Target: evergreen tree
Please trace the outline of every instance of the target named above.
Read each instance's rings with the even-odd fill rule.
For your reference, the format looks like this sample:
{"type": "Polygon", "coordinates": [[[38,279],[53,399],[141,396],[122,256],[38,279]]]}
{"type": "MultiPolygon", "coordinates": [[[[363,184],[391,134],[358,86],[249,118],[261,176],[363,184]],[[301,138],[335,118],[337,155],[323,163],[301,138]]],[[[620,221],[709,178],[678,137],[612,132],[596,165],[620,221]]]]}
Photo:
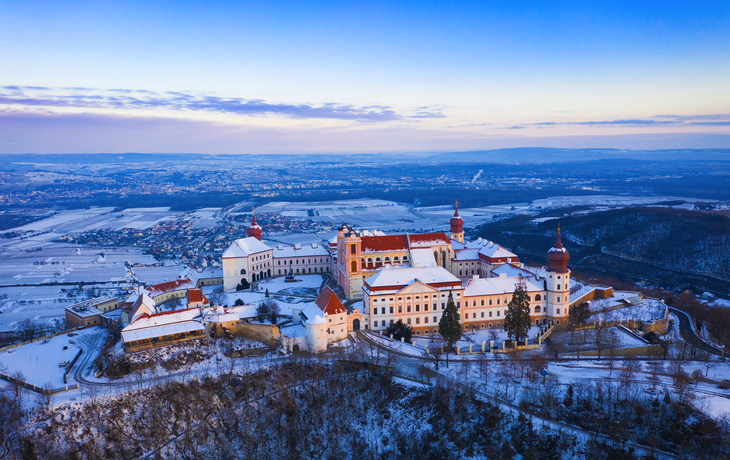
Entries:
{"type": "Polygon", "coordinates": [[[439,323],[439,333],[450,348],[461,338],[462,332],[462,328],[460,323],[458,310],[454,302],[453,297],[450,291],[446,306],[439,323]]]}
{"type": "Polygon", "coordinates": [[[411,326],[406,325],[399,319],[396,323],[390,325],[385,333],[389,336],[392,335],[394,340],[401,340],[402,337],[406,343],[411,343],[412,331],[411,326]]]}
{"type": "Polygon", "coordinates": [[[529,297],[527,291],[526,282],[520,274],[512,298],[508,305],[507,313],[505,317],[503,329],[507,332],[509,337],[514,339],[518,344],[526,338],[531,324],[529,301],[529,297]]]}

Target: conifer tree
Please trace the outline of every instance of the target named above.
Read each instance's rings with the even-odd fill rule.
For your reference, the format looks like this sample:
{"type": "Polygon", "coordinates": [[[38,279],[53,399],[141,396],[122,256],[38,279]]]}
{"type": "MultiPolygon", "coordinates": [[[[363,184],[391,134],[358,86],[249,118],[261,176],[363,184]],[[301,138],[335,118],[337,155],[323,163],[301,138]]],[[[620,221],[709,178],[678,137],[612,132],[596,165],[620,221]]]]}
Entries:
{"type": "MultiPolygon", "coordinates": [[[[454,302],[453,297],[450,291],[446,306],[439,323],[439,333],[450,348],[461,338],[462,332],[462,328],[460,323],[458,310],[454,302]]],[[[448,366],[448,359],[447,361],[447,368],[448,366]]]]}
{"type": "Polygon", "coordinates": [[[517,344],[527,338],[529,329],[531,325],[529,301],[529,297],[527,293],[526,283],[522,275],[519,275],[512,298],[508,305],[507,313],[505,317],[503,329],[507,332],[510,338],[514,338],[517,344]]]}

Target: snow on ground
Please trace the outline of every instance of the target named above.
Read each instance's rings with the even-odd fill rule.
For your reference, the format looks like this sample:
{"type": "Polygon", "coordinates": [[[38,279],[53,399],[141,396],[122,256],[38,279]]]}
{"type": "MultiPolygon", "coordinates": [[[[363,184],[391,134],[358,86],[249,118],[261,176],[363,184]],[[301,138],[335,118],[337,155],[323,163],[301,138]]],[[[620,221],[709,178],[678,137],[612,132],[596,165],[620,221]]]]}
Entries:
{"type": "Polygon", "coordinates": [[[256,292],[264,292],[268,289],[269,293],[277,293],[283,295],[302,296],[315,297],[318,295],[320,286],[321,286],[324,278],[320,275],[303,275],[295,277],[296,282],[288,283],[285,281],[285,277],[270,278],[256,283],[256,292]]]}
{"type": "Polygon", "coordinates": [[[66,367],[59,367],[59,363],[72,361],[80,349],[79,343],[87,336],[98,334],[103,331],[98,327],[73,332],[74,337],[70,337],[66,334],[13,348],[0,353],[0,364],[5,367],[4,373],[12,376],[21,371],[28,383],[40,386],[55,388],[64,386],[63,377],[66,367]]]}
{"type": "Polygon", "coordinates": [[[370,338],[376,342],[403,353],[414,356],[424,356],[425,354],[422,344],[419,348],[407,343],[402,343],[399,341],[390,339],[390,338],[376,334],[368,334],[368,338],[370,338]]]}
{"type": "Polygon", "coordinates": [[[52,231],[62,234],[76,233],[89,230],[133,228],[138,229],[150,228],[159,222],[174,219],[179,213],[170,211],[168,207],[146,208],[129,208],[119,212],[115,212],[113,207],[93,207],[89,209],[64,210],[52,217],[25,225],[11,230],[26,231],[39,231],[43,232],[52,231]]]}
{"type": "Polygon", "coordinates": [[[710,305],[723,307],[730,308],[730,300],[718,298],[712,302],[709,303],[710,305]]]}
{"type": "Polygon", "coordinates": [[[590,320],[596,319],[607,320],[626,320],[635,319],[645,321],[664,319],[667,307],[658,300],[650,299],[644,299],[643,305],[631,306],[623,308],[619,308],[605,313],[597,313],[591,316],[590,320]]]}
{"type": "Polygon", "coordinates": [[[185,269],[185,265],[169,265],[160,267],[151,266],[133,267],[130,269],[136,281],[142,284],[147,285],[163,283],[164,282],[177,280],[179,276],[185,269]]]}

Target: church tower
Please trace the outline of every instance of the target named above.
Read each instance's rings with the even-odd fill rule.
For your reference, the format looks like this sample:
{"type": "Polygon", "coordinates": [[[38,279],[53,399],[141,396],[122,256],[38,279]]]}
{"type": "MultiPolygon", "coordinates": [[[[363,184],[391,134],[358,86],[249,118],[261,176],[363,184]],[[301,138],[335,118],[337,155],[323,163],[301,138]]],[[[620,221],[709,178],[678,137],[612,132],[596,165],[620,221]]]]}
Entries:
{"type": "Polygon", "coordinates": [[[558,228],[556,243],[547,253],[548,265],[546,273],[547,299],[547,315],[553,319],[557,324],[566,324],[569,315],[570,293],[570,270],[566,267],[570,257],[569,252],[562,245],[560,234],[560,228],[558,228]]]}
{"type": "Polygon", "coordinates": [[[450,239],[464,243],[463,220],[460,216],[458,212],[458,200],[455,204],[455,211],[454,215],[450,220],[450,230],[449,237],[450,239]]]}
{"type": "Polygon", "coordinates": [[[362,238],[360,233],[351,228],[347,224],[343,224],[338,230],[337,267],[336,279],[343,288],[347,299],[355,299],[362,298],[362,288],[363,284],[362,269],[362,255],[361,251],[362,243],[362,238]]]}
{"type": "Polygon", "coordinates": [[[251,225],[247,229],[247,233],[248,237],[254,237],[260,241],[262,240],[262,228],[257,224],[255,216],[255,208],[252,208],[253,217],[251,225]]]}

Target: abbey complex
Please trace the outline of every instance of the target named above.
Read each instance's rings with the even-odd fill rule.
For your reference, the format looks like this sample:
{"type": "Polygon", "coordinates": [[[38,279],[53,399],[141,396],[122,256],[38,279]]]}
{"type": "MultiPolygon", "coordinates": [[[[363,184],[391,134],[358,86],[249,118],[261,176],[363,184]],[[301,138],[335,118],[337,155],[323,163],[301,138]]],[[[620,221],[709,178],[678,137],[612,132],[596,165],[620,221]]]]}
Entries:
{"type": "MultiPolygon", "coordinates": [[[[509,302],[519,280],[524,280],[529,298],[531,321],[534,325],[558,325],[567,321],[571,305],[586,298],[585,293],[571,297],[571,274],[568,268],[569,252],[561,243],[559,228],[555,245],[547,250],[547,267],[538,269],[525,267],[515,254],[496,243],[481,238],[466,242],[457,204],[448,233],[402,234],[386,234],[380,231],[356,229],[346,223],[341,225],[336,236],[323,243],[270,246],[262,241],[262,231],[254,215],[246,237],[234,241],[222,255],[222,270],[187,271],[177,280],[139,290],[126,301],[122,318],[127,324],[122,333],[125,350],[132,351],[198,337],[206,333],[232,332],[241,324],[255,322],[256,305],[215,305],[200,290],[208,286],[221,284],[226,293],[255,290],[260,282],[274,278],[284,278],[295,283],[297,276],[321,274],[331,287],[323,285],[316,301],[292,309],[290,322],[278,331],[265,332],[267,340],[280,340],[286,348],[322,351],[330,344],[343,339],[351,331],[366,330],[381,333],[399,320],[411,327],[415,335],[437,335],[440,319],[450,294],[458,308],[460,322],[465,331],[502,327],[509,302]],[[165,313],[155,305],[176,298],[187,299],[188,308],[165,313]]],[[[591,297],[611,295],[605,288],[596,287],[591,292],[591,297]]]]}

